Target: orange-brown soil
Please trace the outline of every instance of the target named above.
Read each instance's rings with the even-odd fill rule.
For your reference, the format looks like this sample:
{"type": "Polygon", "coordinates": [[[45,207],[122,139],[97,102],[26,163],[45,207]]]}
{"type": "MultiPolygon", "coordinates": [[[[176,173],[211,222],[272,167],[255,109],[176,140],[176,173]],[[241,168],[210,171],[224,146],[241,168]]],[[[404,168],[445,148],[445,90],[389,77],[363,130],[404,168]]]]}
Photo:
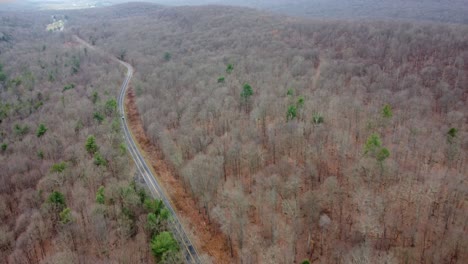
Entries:
{"type": "Polygon", "coordinates": [[[130,88],[125,99],[125,104],[127,115],[127,119],[134,137],[143,153],[145,157],[146,161],[150,163],[153,170],[158,181],[163,187],[186,230],[190,230],[196,237],[190,237],[201,255],[205,253],[211,256],[214,263],[235,263],[234,259],[230,257],[227,237],[220,231],[219,227],[214,224],[209,224],[197,208],[196,202],[185,190],[182,182],[178,179],[165,161],[161,152],[149,139],[144,130],[135,101],[134,90],[130,88]]]}

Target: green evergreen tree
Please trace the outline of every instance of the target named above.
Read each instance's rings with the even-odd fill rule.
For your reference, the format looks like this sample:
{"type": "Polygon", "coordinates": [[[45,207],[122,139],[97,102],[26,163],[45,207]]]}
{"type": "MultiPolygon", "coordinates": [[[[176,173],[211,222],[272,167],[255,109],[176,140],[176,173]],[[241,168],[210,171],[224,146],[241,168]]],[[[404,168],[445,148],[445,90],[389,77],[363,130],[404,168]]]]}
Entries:
{"type": "Polygon", "coordinates": [[[96,104],[99,100],[100,96],[99,98],[99,95],[97,91],[95,91],[92,93],[91,100],[93,103],[94,104],[96,104]]]}
{"type": "Polygon", "coordinates": [[[59,216],[61,225],[62,224],[66,224],[72,222],[72,218],[71,209],[67,207],[65,208],[64,208],[62,212],[60,212],[59,216]]]}
{"type": "Polygon", "coordinates": [[[297,116],[297,107],[294,105],[290,105],[288,108],[286,116],[287,121],[295,119],[297,116]]]}
{"type": "Polygon", "coordinates": [[[171,53],[167,52],[165,52],[164,57],[165,62],[166,61],[170,61],[172,57],[171,53]]]}
{"type": "Polygon", "coordinates": [[[104,121],[104,116],[99,112],[94,112],[93,117],[99,124],[102,123],[103,119],[104,121]]]}
{"type": "Polygon", "coordinates": [[[45,125],[41,123],[38,128],[36,133],[37,137],[42,137],[47,131],[48,130],[45,125]]]}
{"type": "Polygon", "coordinates": [[[175,240],[170,232],[165,231],[153,237],[151,241],[151,248],[153,255],[157,257],[157,258],[161,258],[165,253],[174,252],[178,252],[179,248],[177,241],[175,240]]]}
{"type": "Polygon", "coordinates": [[[297,108],[302,108],[304,106],[305,100],[303,96],[299,96],[298,100],[297,101],[297,108]]]}
{"type": "Polygon", "coordinates": [[[382,143],[379,135],[375,133],[374,133],[370,135],[365,144],[364,150],[364,154],[376,155],[378,149],[382,146],[382,143]]]}
{"type": "Polygon", "coordinates": [[[115,99],[109,99],[105,104],[105,113],[109,116],[116,112],[117,110],[117,103],[115,99]]]}
{"type": "Polygon", "coordinates": [[[96,202],[99,204],[104,204],[105,202],[104,186],[100,186],[96,194],[96,202]]]}
{"type": "Polygon", "coordinates": [[[322,115],[318,113],[314,113],[313,115],[312,122],[317,125],[323,123],[324,121],[324,119],[322,115]]]}
{"type": "Polygon", "coordinates": [[[148,212],[153,213],[159,213],[164,207],[164,202],[163,204],[162,200],[154,199],[147,199],[145,200],[144,201],[144,207],[148,212]]]}
{"type": "Polygon", "coordinates": [[[253,94],[253,90],[251,86],[247,83],[245,85],[244,83],[243,89],[241,93],[241,98],[243,98],[246,102],[253,94]]]}
{"type": "Polygon", "coordinates": [[[388,119],[392,117],[393,115],[392,109],[390,105],[387,104],[383,107],[382,112],[382,117],[386,118],[388,119]]]}
{"type": "Polygon", "coordinates": [[[66,206],[65,198],[63,194],[57,191],[53,191],[48,197],[47,201],[51,204],[57,208],[61,210],[66,206]]]}
{"type": "Polygon", "coordinates": [[[381,148],[377,153],[376,157],[377,161],[381,163],[390,156],[390,153],[388,149],[386,148],[381,148]]]}
{"type": "Polygon", "coordinates": [[[96,152],[94,155],[94,164],[99,167],[100,166],[107,166],[107,160],[103,157],[102,156],[99,152],[96,152]]]}
{"type": "Polygon", "coordinates": [[[94,154],[98,151],[98,147],[96,143],[96,140],[94,136],[89,136],[86,141],[85,147],[87,152],[90,154],[94,154]]]}
{"type": "Polygon", "coordinates": [[[61,173],[66,169],[67,165],[67,163],[65,162],[61,162],[59,163],[53,164],[51,168],[51,172],[60,173],[61,173]]]}
{"type": "Polygon", "coordinates": [[[65,85],[62,91],[63,92],[68,91],[66,90],[70,90],[76,87],[75,86],[74,84],[67,84],[69,85],[65,85]]]}
{"type": "Polygon", "coordinates": [[[1,71],[0,72],[0,82],[3,83],[6,81],[7,77],[5,73],[1,71]]]}
{"type": "Polygon", "coordinates": [[[228,64],[226,68],[226,73],[231,74],[234,69],[234,68],[233,64],[228,64]]]}
{"type": "Polygon", "coordinates": [[[121,49],[119,54],[118,59],[124,61],[122,60],[126,60],[125,59],[127,52],[125,49],[121,49]]]}
{"type": "Polygon", "coordinates": [[[449,129],[449,130],[447,133],[446,138],[448,145],[447,154],[447,158],[450,163],[454,160],[457,155],[459,151],[458,149],[460,144],[458,144],[458,129],[453,127],[449,129]]]}
{"type": "Polygon", "coordinates": [[[147,220],[146,227],[148,230],[151,236],[152,236],[157,233],[160,229],[160,222],[158,217],[153,213],[149,213],[147,216],[147,220]]]}
{"type": "Polygon", "coordinates": [[[126,143],[122,143],[120,144],[119,145],[119,152],[121,156],[122,154],[122,156],[126,154],[127,152],[127,148],[125,144],[126,143]]]}
{"type": "Polygon", "coordinates": [[[376,160],[380,167],[381,173],[382,176],[384,168],[383,165],[384,161],[390,156],[390,151],[386,148],[382,146],[382,142],[379,135],[375,133],[373,133],[367,140],[364,149],[364,154],[372,157],[376,160]]]}
{"type": "Polygon", "coordinates": [[[19,124],[15,124],[13,129],[15,134],[19,136],[23,136],[27,134],[29,131],[29,126],[26,125],[22,126],[19,124]]]}
{"type": "Polygon", "coordinates": [[[457,138],[458,133],[458,129],[452,127],[452,129],[451,127],[447,133],[447,141],[449,144],[453,144],[454,143],[456,138],[457,138]]]}

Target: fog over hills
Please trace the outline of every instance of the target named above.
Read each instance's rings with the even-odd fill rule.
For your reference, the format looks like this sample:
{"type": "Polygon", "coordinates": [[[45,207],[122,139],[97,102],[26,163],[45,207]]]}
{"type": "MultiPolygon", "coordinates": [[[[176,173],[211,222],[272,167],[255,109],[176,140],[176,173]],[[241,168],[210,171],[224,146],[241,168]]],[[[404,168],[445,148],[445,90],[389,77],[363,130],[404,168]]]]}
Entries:
{"type": "Polygon", "coordinates": [[[380,0],[259,0],[255,1],[239,0],[229,1],[225,0],[157,0],[153,2],[169,5],[195,5],[214,4],[237,5],[253,7],[269,10],[278,13],[307,17],[320,18],[331,18],[348,19],[352,18],[367,19],[386,19],[425,20],[458,23],[468,23],[468,0],[456,0],[452,1],[444,0],[425,0],[419,1],[411,0],[407,1],[403,0],[396,0],[392,1],[380,0]]]}
{"type": "MultiPolygon", "coordinates": [[[[391,1],[387,0],[257,0],[253,1],[243,0],[146,0],[138,2],[149,2],[172,6],[189,5],[220,5],[243,6],[256,8],[282,14],[305,17],[314,18],[351,19],[382,20],[417,20],[468,24],[468,0],[395,0],[391,1]]],[[[38,0],[16,1],[0,1],[0,10],[25,9],[72,9],[91,8],[127,2],[123,0],[67,0],[63,1],[51,0],[38,0]]]]}

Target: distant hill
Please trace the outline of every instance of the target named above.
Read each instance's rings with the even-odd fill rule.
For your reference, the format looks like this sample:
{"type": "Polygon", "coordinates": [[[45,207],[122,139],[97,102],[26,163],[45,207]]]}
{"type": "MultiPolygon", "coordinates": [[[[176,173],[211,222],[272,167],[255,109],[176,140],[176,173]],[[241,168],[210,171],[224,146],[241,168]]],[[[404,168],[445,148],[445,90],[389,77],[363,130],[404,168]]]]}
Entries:
{"type": "MultiPolygon", "coordinates": [[[[171,6],[196,5],[223,5],[251,7],[276,13],[281,14],[311,18],[321,18],[363,20],[390,20],[429,21],[449,23],[457,23],[468,24],[468,0],[395,0],[391,1],[365,0],[258,0],[254,1],[244,0],[146,0],[136,2],[148,2],[171,6]]],[[[17,10],[71,9],[87,9],[129,2],[124,0],[89,0],[76,2],[69,0],[61,1],[51,0],[47,1],[37,0],[29,0],[25,1],[12,1],[0,2],[0,10],[12,11],[17,10]]]]}
{"type": "Polygon", "coordinates": [[[422,0],[418,1],[414,0],[399,0],[387,1],[365,0],[259,0],[255,1],[241,0],[234,0],[230,1],[224,0],[156,0],[152,2],[170,5],[220,4],[245,6],[254,7],[283,14],[315,18],[362,19],[379,19],[387,20],[391,19],[406,20],[420,20],[468,24],[468,0],[422,0]]]}

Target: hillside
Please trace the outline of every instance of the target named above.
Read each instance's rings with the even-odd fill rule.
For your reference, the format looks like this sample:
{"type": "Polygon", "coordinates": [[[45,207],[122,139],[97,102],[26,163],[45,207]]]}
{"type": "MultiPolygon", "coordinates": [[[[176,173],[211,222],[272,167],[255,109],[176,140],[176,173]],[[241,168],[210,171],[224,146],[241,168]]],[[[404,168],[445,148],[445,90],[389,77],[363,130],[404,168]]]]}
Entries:
{"type": "Polygon", "coordinates": [[[402,20],[443,22],[468,24],[468,4],[466,0],[397,0],[387,1],[365,0],[258,0],[254,1],[246,0],[152,0],[152,2],[168,5],[201,5],[214,4],[251,7],[280,14],[304,17],[317,19],[322,18],[362,20],[402,20]]]}
{"type": "Polygon", "coordinates": [[[73,26],[76,32],[126,59],[136,67],[136,79],[133,84],[138,110],[147,136],[162,153],[175,178],[197,202],[199,212],[226,235],[234,257],[243,263],[289,263],[307,258],[317,263],[328,263],[333,260],[339,263],[460,263],[467,258],[467,148],[468,27],[426,23],[314,21],[276,16],[248,9],[215,6],[199,7],[157,8],[145,5],[138,17],[109,19],[104,23],[91,21],[84,16],[73,26]]]}
{"type": "Polygon", "coordinates": [[[306,259],[314,263],[464,263],[468,256],[468,26],[417,22],[314,20],[276,15],[248,8],[219,6],[171,7],[139,3],[72,11],[25,13],[0,13],[0,220],[0,263],[182,263],[183,258],[173,243],[167,246],[155,241],[168,229],[164,209],[147,195],[123,143],[115,103],[125,71],[109,59],[79,45],[73,38],[75,34],[97,47],[133,65],[135,70],[126,104],[134,134],[165,188],[205,263],[300,263],[306,259]],[[52,23],[51,14],[66,18],[63,32],[46,32],[46,26],[52,23]]]}
{"type": "MultiPolygon", "coordinates": [[[[194,5],[216,5],[239,6],[248,7],[284,15],[318,19],[335,19],[368,20],[431,21],[435,22],[468,24],[468,4],[466,0],[393,0],[391,1],[363,0],[251,0],[145,0],[141,1],[171,6],[194,5]]],[[[38,0],[13,1],[0,1],[0,10],[8,11],[33,10],[83,9],[107,6],[129,2],[124,0],[82,0],[78,1],[74,0],[50,0],[48,1],[38,0]]]]}
{"type": "MultiPolygon", "coordinates": [[[[48,12],[30,13],[2,13],[0,17],[0,87],[0,263],[156,263],[182,263],[183,259],[178,250],[169,244],[170,252],[162,251],[151,241],[159,241],[158,236],[167,230],[167,213],[161,203],[150,198],[136,173],[126,149],[120,130],[120,116],[117,112],[116,98],[124,75],[124,69],[107,58],[85,48],[74,41],[71,34],[65,31],[55,32],[47,30],[47,26],[54,21],[48,12]]],[[[165,241],[174,241],[170,235],[165,241]]]]}

